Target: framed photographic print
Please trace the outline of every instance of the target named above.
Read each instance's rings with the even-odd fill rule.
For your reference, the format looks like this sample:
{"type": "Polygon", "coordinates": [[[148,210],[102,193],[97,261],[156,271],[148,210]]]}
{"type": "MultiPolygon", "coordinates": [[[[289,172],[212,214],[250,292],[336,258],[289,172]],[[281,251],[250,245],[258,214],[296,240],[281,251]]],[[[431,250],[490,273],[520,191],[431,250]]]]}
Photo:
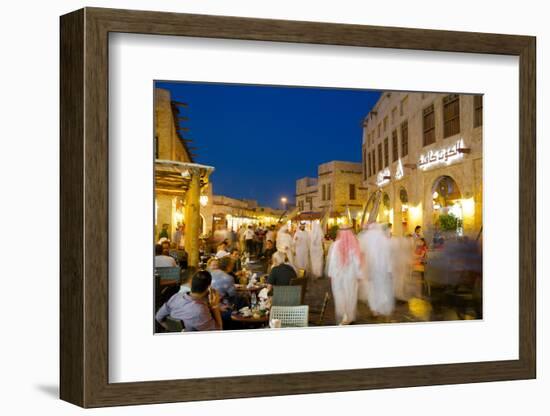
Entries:
{"type": "Polygon", "coordinates": [[[89,8],[61,16],[61,399],[85,407],[93,407],[523,379],[536,377],[535,288],[536,161],[535,136],[535,37],[89,8]]]}

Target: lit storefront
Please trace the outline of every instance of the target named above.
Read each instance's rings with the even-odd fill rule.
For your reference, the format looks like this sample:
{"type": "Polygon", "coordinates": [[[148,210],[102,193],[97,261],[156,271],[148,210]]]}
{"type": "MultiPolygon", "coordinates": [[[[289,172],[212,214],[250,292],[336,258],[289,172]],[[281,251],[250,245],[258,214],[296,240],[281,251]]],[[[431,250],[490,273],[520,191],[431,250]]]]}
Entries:
{"type": "Polygon", "coordinates": [[[243,226],[254,225],[270,226],[279,223],[284,211],[267,207],[258,206],[257,202],[253,200],[242,200],[220,195],[214,195],[213,200],[213,231],[229,229],[236,230],[243,226]]]}
{"type": "Polygon", "coordinates": [[[364,184],[369,188],[369,196],[365,203],[365,218],[382,223],[391,223],[393,235],[410,235],[417,225],[421,226],[426,237],[430,239],[437,233],[475,238],[480,235],[482,227],[482,131],[479,100],[472,95],[457,95],[409,93],[384,93],[374,110],[367,117],[364,125],[363,152],[364,184]],[[448,103],[455,105],[452,110],[448,103]],[[452,119],[448,114],[455,115],[452,119]]]}

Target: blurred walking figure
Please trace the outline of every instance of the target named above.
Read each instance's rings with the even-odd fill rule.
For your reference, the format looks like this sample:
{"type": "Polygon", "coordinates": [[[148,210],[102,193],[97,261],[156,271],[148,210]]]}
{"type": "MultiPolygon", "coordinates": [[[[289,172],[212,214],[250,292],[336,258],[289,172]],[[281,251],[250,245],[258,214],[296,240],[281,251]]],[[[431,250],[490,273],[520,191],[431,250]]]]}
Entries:
{"type": "Polygon", "coordinates": [[[391,239],[391,248],[392,270],[394,289],[394,294],[396,298],[403,301],[407,301],[413,297],[419,298],[421,295],[421,281],[413,276],[412,270],[413,264],[413,257],[414,247],[413,236],[409,237],[396,237],[391,239]]]}
{"type": "Polygon", "coordinates": [[[311,265],[310,270],[311,275],[315,278],[322,277],[323,273],[323,262],[324,258],[323,239],[323,232],[321,226],[318,222],[314,222],[312,226],[312,230],[310,236],[309,243],[310,265],[311,265]]]}
{"type": "Polygon", "coordinates": [[[367,302],[371,310],[374,315],[390,315],[393,311],[395,303],[392,275],[391,240],[387,233],[380,224],[369,224],[368,228],[360,233],[358,238],[360,243],[361,250],[365,259],[367,279],[361,282],[359,293],[359,297],[362,301],[367,302]]]}
{"type": "Polygon", "coordinates": [[[357,303],[358,295],[358,280],[362,278],[361,267],[361,251],[357,240],[350,227],[339,229],[336,241],[331,245],[327,259],[327,273],[331,280],[332,295],[334,300],[336,321],[343,325],[348,324],[356,320],[357,303]]]}
{"type": "Polygon", "coordinates": [[[295,260],[295,264],[296,268],[305,270],[309,270],[309,233],[305,229],[305,224],[301,223],[298,230],[296,232],[293,239],[296,255],[295,260]]]}
{"type": "Polygon", "coordinates": [[[289,233],[287,225],[283,225],[277,234],[276,243],[276,247],[277,251],[284,253],[287,255],[288,262],[294,267],[294,257],[292,253],[293,240],[291,235],[289,233]]]}
{"type": "Polygon", "coordinates": [[[254,254],[255,249],[254,244],[255,232],[254,234],[253,228],[250,224],[244,232],[245,249],[250,255],[254,254]]]}

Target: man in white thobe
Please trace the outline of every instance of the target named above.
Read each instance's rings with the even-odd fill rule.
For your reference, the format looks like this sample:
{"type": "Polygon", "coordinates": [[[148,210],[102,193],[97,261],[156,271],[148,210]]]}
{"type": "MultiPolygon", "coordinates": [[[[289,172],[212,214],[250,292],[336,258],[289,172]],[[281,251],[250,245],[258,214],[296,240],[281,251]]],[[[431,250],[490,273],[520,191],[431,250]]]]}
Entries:
{"type": "Polygon", "coordinates": [[[362,267],[361,253],[358,242],[350,227],[339,230],[336,241],[331,245],[327,259],[327,273],[330,278],[331,282],[332,295],[334,300],[336,321],[343,325],[348,324],[355,321],[356,317],[358,293],[358,281],[363,278],[362,267]]]}
{"type": "Polygon", "coordinates": [[[364,259],[363,263],[366,265],[366,275],[367,279],[361,282],[359,290],[359,296],[360,300],[367,302],[374,316],[383,315],[387,316],[392,314],[395,304],[394,291],[392,275],[392,264],[391,239],[379,223],[369,224],[368,228],[360,233],[358,237],[359,242],[364,259]]]}
{"type": "Polygon", "coordinates": [[[294,263],[297,269],[301,269],[305,270],[309,269],[309,233],[305,229],[305,224],[301,223],[293,238],[295,250],[295,256],[294,263]]]}
{"type": "Polygon", "coordinates": [[[289,263],[294,267],[294,257],[292,253],[293,240],[291,235],[289,234],[287,225],[283,225],[277,234],[276,241],[276,247],[277,251],[287,254],[286,255],[289,263]]]}
{"type": "Polygon", "coordinates": [[[323,232],[321,226],[318,222],[314,222],[312,226],[312,230],[310,235],[309,244],[310,264],[310,268],[309,273],[315,278],[320,278],[323,274],[323,262],[324,258],[323,241],[323,232]]]}

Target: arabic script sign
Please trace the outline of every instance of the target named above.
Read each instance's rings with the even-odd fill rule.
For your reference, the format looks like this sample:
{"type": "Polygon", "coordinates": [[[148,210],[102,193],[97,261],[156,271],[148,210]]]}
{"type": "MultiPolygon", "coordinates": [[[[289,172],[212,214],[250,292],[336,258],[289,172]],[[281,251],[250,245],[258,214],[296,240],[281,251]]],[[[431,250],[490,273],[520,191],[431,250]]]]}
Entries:
{"type": "Polygon", "coordinates": [[[395,179],[400,180],[404,175],[403,168],[402,164],[401,159],[399,159],[395,174],[394,175],[395,179]]]}
{"type": "Polygon", "coordinates": [[[420,155],[418,167],[424,170],[425,169],[438,165],[448,165],[462,158],[464,153],[459,152],[459,149],[463,148],[463,140],[461,139],[456,142],[456,143],[449,147],[443,149],[435,150],[431,150],[424,154],[420,155]]]}
{"type": "Polygon", "coordinates": [[[377,178],[376,183],[378,187],[384,186],[385,184],[389,183],[390,174],[390,170],[389,167],[387,167],[377,173],[377,178]]]}

